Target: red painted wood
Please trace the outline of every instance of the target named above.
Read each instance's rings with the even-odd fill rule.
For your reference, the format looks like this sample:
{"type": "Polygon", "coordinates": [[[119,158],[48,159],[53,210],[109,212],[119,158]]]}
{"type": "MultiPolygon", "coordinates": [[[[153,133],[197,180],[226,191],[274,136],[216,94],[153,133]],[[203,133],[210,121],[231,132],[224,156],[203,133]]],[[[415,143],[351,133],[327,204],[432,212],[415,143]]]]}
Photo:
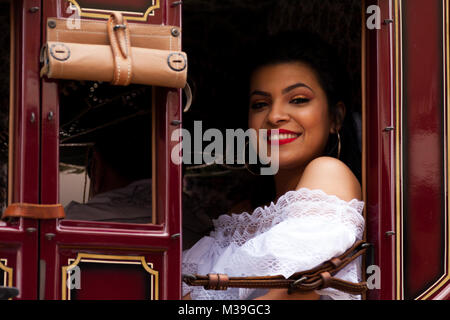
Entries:
{"type": "MultiPolygon", "coordinates": [[[[181,91],[157,88],[156,133],[156,163],[157,169],[156,184],[157,196],[156,207],[157,225],[146,225],[73,221],[57,221],[53,220],[40,222],[40,259],[46,262],[45,281],[40,284],[44,299],[61,299],[62,295],[62,266],[68,266],[68,258],[76,258],[78,252],[104,255],[145,256],[147,261],[154,263],[154,269],[160,273],[159,288],[159,299],[179,299],[181,294],[181,238],[174,238],[170,236],[181,232],[181,167],[170,162],[171,147],[176,144],[170,141],[171,132],[176,128],[169,124],[174,119],[180,119],[181,109],[181,91]],[[55,237],[49,240],[45,235],[51,233],[55,237]]],[[[41,187],[41,202],[46,203],[58,203],[58,121],[48,122],[45,116],[50,110],[55,110],[55,120],[58,116],[58,107],[57,86],[45,78],[42,85],[42,96],[43,122],[42,139],[46,141],[42,144],[41,187]]],[[[122,292],[111,292],[111,283],[100,286],[89,285],[85,282],[92,278],[96,271],[87,272],[84,279],[81,269],[85,291],[80,291],[78,295],[79,299],[120,298],[144,299],[139,294],[144,292],[141,285],[136,285],[136,291],[131,291],[132,287],[128,287],[122,292]]],[[[167,8],[166,1],[161,1],[161,8],[155,11],[155,16],[149,17],[149,23],[159,23],[181,25],[180,8],[167,8]]],[[[71,14],[67,10],[67,3],[62,0],[52,0],[44,3],[42,29],[45,34],[45,22],[48,17],[66,17],[71,14]]],[[[129,277],[130,284],[139,276],[135,273],[122,273],[121,284],[129,277]]],[[[109,266],[113,269],[118,267],[114,265],[109,266]]],[[[139,2],[129,1],[135,4],[139,2]]]]}
{"type": "MultiPolygon", "coordinates": [[[[107,12],[106,8],[113,10],[122,10],[130,12],[134,12],[145,13],[146,9],[152,4],[152,0],[134,0],[129,1],[115,0],[78,0],[77,2],[82,9],[87,8],[101,10],[106,10],[97,13],[103,13],[107,12]]],[[[149,15],[145,23],[158,24],[169,24],[167,18],[168,15],[172,15],[172,13],[168,14],[171,10],[171,9],[166,10],[167,4],[168,1],[173,1],[175,0],[160,0],[160,8],[154,11],[154,15],[149,15]]],[[[72,16],[76,12],[69,8],[70,4],[68,1],[61,1],[61,11],[58,12],[58,17],[67,17],[72,16]]],[[[129,16],[135,16],[137,15],[131,14],[129,16]]],[[[173,25],[176,25],[176,19],[173,25]]],[[[153,0],[156,3],[156,0],[153,0]]]]}
{"type": "MultiPolygon", "coordinates": [[[[28,11],[29,7],[40,6],[40,0],[23,0],[21,1],[11,1],[14,5],[12,22],[15,32],[13,41],[14,45],[14,54],[11,58],[15,59],[14,70],[14,89],[12,98],[14,102],[14,126],[13,137],[14,143],[12,164],[14,168],[12,178],[13,183],[12,202],[18,202],[39,203],[39,141],[40,119],[39,84],[39,63],[38,59],[40,47],[40,13],[35,14],[28,11]],[[35,116],[35,122],[30,121],[33,112],[35,116]]],[[[38,222],[27,219],[20,219],[14,222],[0,224],[0,258],[8,258],[7,267],[13,267],[13,285],[19,289],[20,293],[18,299],[37,299],[38,275],[38,222]],[[30,228],[34,228],[35,232],[26,232],[30,228]]]]}
{"type": "Polygon", "coordinates": [[[446,198],[444,186],[444,124],[443,41],[442,2],[434,0],[425,2],[417,0],[407,0],[403,9],[404,73],[405,146],[404,153],[404,246],[404,286],[406,299],[415,298],[441,277],[444,273],[445,255],[445,204],[446,198]]]}
{"type": "MultiPolygon", "coordinates": [[[[395,237],[386,237],[385,232],[395,230],[395,162],[395,148],[394,132],[384,132],[385,127],[395,126],[394,112],[395,108],[393,90],[395,76],[394,71],[394,30],[392,24],[388,25],[383,24],[380,30],[366,30],[366,132],[367,138],[365,142],[367,147],[366,162],[366,212],[367,240],[373,244],[373,261],[367,260],[368,262],[379,266],[381,273],[381,288],[377,290],[368,290],[367,299],[377,299],[388,300],[394,298],[395,268],[395,237]]],[[[382,19],[393,18],[393,1],[366,2],[366,7],[372,4],[380,5],[382,19]]]]}

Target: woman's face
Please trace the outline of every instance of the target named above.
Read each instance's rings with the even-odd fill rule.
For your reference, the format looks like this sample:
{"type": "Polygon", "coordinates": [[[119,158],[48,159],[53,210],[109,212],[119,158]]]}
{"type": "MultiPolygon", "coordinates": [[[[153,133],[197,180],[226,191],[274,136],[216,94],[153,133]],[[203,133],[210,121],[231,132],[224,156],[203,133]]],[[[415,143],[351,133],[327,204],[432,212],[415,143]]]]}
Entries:
{"type": "Polygon", "coordinates": [[[321,156],[325,148],[329,134],[335,132],[329,112],[326,94],[320,84],[314,71],[308,65],[298,62],[293,62],[264,66],[256,70],[251,79],[250,89],[249,128],[257,129],[268,129],[268,149],[267,153],[270,157],[271,145],[277,144],[279,149],[279,161],[278,165],[280,169],[291,169],[299,167],[303,167],[316,157],[321,156]],[[270,134],[270,129],[279,129],[279,135],[270,134]]]}

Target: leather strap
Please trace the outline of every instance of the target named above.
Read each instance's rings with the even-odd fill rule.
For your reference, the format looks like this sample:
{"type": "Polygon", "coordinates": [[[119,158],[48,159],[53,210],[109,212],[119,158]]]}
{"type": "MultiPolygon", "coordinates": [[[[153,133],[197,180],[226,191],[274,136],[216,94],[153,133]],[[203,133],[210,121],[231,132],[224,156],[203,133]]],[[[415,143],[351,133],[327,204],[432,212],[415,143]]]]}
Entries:
{"type": "Polygon", "coordinates": [[[365,253],[370,244],[358,240],[354,245],[341,255],[325,262],[315,268],[309,270],[296,273],[287,279],[282,276],[240,277],[228,277],[222,283],[219,279],[225,275],[218,275],[208,274],[208,276],[196,275],[183,275],[183,281],[190,286],[202,286],[210,290],[225,290],[230,287],[247,288],[273,288],[287,288],[289,293],[293,291],[309,291],[327,288],[332,288],[352,294],[362,294],[367,290],[367,286],[366,282],[354,283],[335,278],[334,275],[355,259],[365,253]]]}
{"type": "Polygon", "coordinates": [[[42,219],[56,219],[65,218],[64,208],[61,204],[47,205],[34,204],[20,203],[13,203],[6,208],[2,215],[2,219],[11,218],[17,218],[42,219]]]}
{"type": "Polygon", "coordinates": [[[125,86],[130,84],[132,75],[131,49],[129,28],[126,20],[120,12],[113,12],[110,17],[107,24],[109,38],[114,60],[114,72],[112,84],[115,85],[121,85],[125,86]]]}

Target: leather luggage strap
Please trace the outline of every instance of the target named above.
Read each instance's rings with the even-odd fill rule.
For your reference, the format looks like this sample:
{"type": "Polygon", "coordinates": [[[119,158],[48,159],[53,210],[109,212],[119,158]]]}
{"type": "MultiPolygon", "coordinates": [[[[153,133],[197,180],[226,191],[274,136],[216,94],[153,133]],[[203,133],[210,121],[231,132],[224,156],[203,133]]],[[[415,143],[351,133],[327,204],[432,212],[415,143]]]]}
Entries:
{"type": "Polygon", "coordinates": [[[11,218],[17,218],[42,219],[54,219],[65,218],[64,208],[61,204],[47,205],[34,204],[20,203],[13,203],[6,208],[2,215],[2,219],[11,218]]]}
{"type": "Polygon", "coordinates": [[[327,288],[331,288],[351,294],[362,294],[367,290],[367,286],[366,282],[354,283],[335,278],[334,275],[355,259],[365,253],[370,244],[363,241],[357,241],[353,246],[341,255],[331,259],[312,269],[296,273],[287,279],[282,276],[240,277],[231,277],[221,274],[195,275],[183,275],[183,281],[190,286],[202,286],[208,290],[225,290],[230,287],[245,288],[264,288],[268,289],[283,288],[288,289],[289,294],[293,291],[309,291],[327,288]]]}
{"type": "Polygon", "coordinates": [[[112,84],[115,85],[121,85],[126,86],[130,84],[132,75],[131,48],[130,33],[128,25],[121,12],[113,12],[111,15],[107,23],[108,33],[109,38],[114,60],[114,72],[112,84]]]}

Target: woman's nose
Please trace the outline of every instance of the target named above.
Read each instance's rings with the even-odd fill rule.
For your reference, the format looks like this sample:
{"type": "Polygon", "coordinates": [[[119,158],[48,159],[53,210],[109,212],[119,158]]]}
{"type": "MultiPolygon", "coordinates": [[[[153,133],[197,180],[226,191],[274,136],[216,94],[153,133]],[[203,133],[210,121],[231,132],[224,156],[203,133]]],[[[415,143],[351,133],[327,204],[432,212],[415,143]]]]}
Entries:
{"type": "Polygon", "coordinates": [[[270,109],[269,113],[267,117],[267,121],[273,125],[276,126],[284,122],[289,120],[289,115],[283,103],[278,102],[274,102],[276,103],[273,103],[270,109]]]}

